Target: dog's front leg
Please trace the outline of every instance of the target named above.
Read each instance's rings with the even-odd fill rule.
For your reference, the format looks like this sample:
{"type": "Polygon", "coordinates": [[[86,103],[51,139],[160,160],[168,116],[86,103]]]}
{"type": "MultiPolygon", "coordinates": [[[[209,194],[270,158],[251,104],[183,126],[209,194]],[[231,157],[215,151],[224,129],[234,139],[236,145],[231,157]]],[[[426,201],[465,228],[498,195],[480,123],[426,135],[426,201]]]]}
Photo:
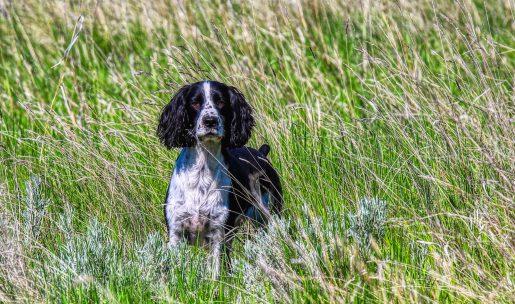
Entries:
{"type": "Polygon", "coordinates": [[[211,246],[208,261],[209,265],[211,268],[211,276],[213,280],[219,279],[218,278],[220,273],[221,253],[222,248],[223,244],[223,235],[224,234],[220,233],[214,236],[211,240],[211,246]]]}
{"type": "Polygon", "coordinates": [[[174,171],[169,185],[168,186],[166,197],[164,205],[164,213],[168,235],[168,240],[167,244],[168,248],[176,247],[183,239],[183,232],[182,221],[184,217],[184,212],[188,210],[181,208],[184,204],[184,191],[180,186],[181,182],[180,178],[177,177],[177,173],[174,171]]]}
{"type": "Polygon", "coordinates": [[[169,249],[173,248],[178,246],[181,240],[178,236],[176,232],[174,231],[170,231],[169,234],[168,241],[167,245],[169,249]]]}
{"type": "Polygon", "coordinates": [[[231,258],[232,244],[232,238],[228,240],[223,244],[224,258],[223,256],[224,261],[224,265],[226,270],[230,273],[232,273],[232,262],[231,258]]]}
{"type": "Polygon", "coordinates": [[[182,225],[178,222],[176,217],[172,215],[170,208],[167,208],[165,212],[165,216],[167,216],[168,241],[167,245],[169,249],[170,248],[177,247],[182,240],[183,240],[182,235],[183,233],[182,229],[182,225]]]}

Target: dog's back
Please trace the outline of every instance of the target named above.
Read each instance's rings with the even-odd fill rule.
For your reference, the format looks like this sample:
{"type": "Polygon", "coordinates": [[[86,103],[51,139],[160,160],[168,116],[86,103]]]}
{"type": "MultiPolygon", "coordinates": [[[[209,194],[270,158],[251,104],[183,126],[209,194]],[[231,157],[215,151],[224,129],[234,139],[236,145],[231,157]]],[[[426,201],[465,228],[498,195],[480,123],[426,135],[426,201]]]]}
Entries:
{"type": "Polygon", "coordinates": [[[229,172],[233,179],[233,192],[231,200],[230,208],[235,217],[243,214],[249,219],[259,224],[266,224],[266,219],[271,213],[278,214],[282,209],[282,189],[278,173],[272,166],[267,157],[270,150],[269,146],[264,143],[258,150],[248,147],[233,148],[228,150],[226,159],[229,166],[229,172]],[[256,205],[256,201],[262,205],[256,205]]]}

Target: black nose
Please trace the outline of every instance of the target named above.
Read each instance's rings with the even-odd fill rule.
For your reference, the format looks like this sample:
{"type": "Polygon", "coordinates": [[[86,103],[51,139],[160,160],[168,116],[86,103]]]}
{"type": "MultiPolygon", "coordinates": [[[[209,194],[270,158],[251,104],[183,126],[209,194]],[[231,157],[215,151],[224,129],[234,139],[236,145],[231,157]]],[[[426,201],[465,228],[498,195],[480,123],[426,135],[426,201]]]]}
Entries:
{"type": "Polygon", "coordinates": [[[205,116],[202,121],[205,127],[212,128],[217,126],[218,118],[214,116],[205,116]]]}

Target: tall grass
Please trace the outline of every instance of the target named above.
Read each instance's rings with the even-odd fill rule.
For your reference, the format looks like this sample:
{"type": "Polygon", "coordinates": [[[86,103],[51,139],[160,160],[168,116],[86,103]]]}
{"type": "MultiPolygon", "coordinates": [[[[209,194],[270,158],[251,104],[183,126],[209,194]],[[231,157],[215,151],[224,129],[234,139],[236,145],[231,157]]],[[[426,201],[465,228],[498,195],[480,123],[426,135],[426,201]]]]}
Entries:
{"type": "Polygon", "coordinates": [[[0,1],[0,302],[150,302],[346,302],[514,302],[514,203],[515,181],[514,74],[514,4],[510,1],[271,1],[251,3],[232,1],[22,1],[0,1]],[[235,249],[235,269],[213,282],[205,273],[204,252],[193,247],[166,251],[162,207],[167,181],[178,152],[162,149],[154,135],[158,112],[181,84],[202,79],[216,79],[239,87],[255,110],[258,124],[249,145],[271,144],[271,159],[280,172],[285,192],[285,210],[282,219],[275,219],[267,230],[241,233],[235,249]]]}

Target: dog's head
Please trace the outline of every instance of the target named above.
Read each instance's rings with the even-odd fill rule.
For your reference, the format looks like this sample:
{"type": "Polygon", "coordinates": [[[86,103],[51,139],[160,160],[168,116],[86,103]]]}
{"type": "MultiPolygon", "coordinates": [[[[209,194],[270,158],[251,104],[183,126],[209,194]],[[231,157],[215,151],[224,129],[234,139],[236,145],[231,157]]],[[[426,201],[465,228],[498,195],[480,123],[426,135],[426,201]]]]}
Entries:
{"type": "Polygon", "coordinates": [[[250,136],[254,121],[251,107],[246,101],[242,93],[235,88],[216,81],[202,81],[182,87],[172,98],[169,104],[164,107],[161,114],[157,130],[157,134],[162,144],[168,148],[179,147],[189,147],[194,145],[198,142],[213,141],[220,141],[223,147],[239,147],[245,145],[250,136]]]}

